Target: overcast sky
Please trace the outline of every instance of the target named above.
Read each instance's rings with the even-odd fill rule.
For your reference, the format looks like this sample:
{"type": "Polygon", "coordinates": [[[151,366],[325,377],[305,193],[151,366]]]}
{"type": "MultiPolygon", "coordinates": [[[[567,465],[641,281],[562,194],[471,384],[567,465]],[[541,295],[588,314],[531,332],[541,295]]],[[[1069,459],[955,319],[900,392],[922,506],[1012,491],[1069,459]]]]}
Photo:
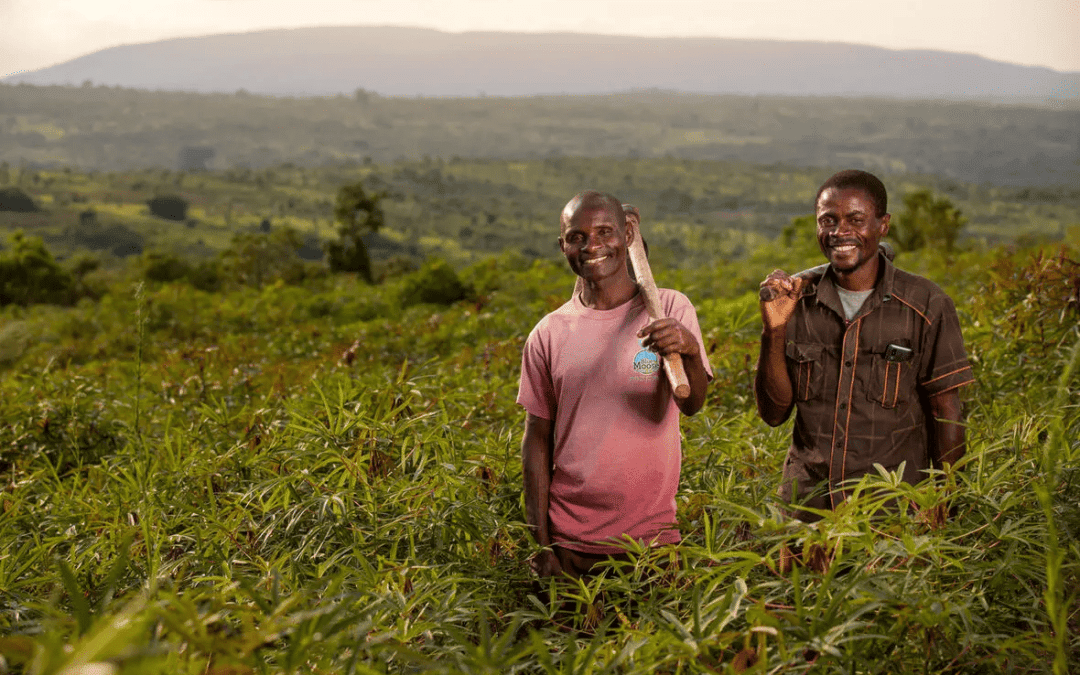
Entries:
{"type": "Polygon", "coordinates": [[[549,0],[0,0],[0,76],[42,68],[108,47],[178,37],[278,28],[331,25],[389,25],[426,27],[455,32],[474,30],[545,32],[558,31],[653,36],[703,36],[852,42],[898,49],[921,48],[978,54],[995,60],[1080,72],[1080,0],[883,0],[877,4],[862,0],[549,0]]]}

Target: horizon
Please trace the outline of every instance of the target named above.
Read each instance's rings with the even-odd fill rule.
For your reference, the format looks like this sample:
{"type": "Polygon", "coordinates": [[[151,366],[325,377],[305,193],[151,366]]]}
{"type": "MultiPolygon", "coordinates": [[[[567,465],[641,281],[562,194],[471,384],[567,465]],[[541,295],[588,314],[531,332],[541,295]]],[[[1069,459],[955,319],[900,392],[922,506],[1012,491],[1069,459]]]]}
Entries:
{"type": "Polygon", "coordinates": [[[467,0],[433,6],[425,0],[407,0],[387,6],[362,0],[347,3],[313,0],[300,8],[283,0],[166,0],[156,5],[125,0],[44,0],[10,0],[0,5],[0,18],[11,36],[0,47],[0,79],[37,71],[111,48],[159,42],[167,40],[304,28],[339,27],[385,27],[429,29],[454,34],[477,32],[506,33],[567,33],[656,38],[690,38],[857,44],[897,51],[937,51],[971,55],[1014,65],[1046,68],[1061,73],[1080,73],[1080,4],[1069,0],[1052,0],[1033,9],[1018,0],[998,2],[991,13],[977,0],[917,0],[900,7],[876,7],[870,15],[852,0],[824,0],[810,8],[792,0],[738,0],[717,6],[707,0],[672,0],[660,8],[645,4],[595,0],[585,3],[562,0],[535,0],[506,7],[483,0],[467,0]],[[974,18],[979,21],[978,31],[964,30],[974,18]]]}

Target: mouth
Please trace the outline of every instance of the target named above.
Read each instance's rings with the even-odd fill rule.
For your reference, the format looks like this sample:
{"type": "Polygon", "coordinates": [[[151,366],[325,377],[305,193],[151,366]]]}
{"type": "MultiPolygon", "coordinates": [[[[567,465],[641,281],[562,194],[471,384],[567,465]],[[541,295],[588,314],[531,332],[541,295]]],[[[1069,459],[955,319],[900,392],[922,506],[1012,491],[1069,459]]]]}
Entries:
{"type": "Polygon", "coordinates": [[[605,256],[607,255],[596,258],[589,259],[584,261],[583,265],[597,265],[609,258],[609,256],[605,256]]]}
{"type": "Polygon", "coordinates": [[[855,251],[857,249],[857,245],[853,243],[833,243],[828,247],[834,252],[843,254],[855,251]]]}

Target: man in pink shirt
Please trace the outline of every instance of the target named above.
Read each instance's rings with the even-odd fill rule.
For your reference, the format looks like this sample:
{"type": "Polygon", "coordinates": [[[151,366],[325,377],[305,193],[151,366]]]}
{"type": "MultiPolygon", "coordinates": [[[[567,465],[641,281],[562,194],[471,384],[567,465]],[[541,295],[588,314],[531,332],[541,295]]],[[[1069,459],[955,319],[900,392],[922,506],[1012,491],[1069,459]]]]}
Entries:
{"type": "Polygon", "coordinates": [[[582,291],[538,323],[525,343],[517,402],[526,409],[527,419],[522,448],[526,518],[539,544],[547,548],[530,562],[539,577],[565,573],[575,577],[588,572],[595,563],[623,553],[620,544],[627,536],[645,543],[673,543],[681,539],[675,521],[675,500],[681,464],[679,413],[694,415],[704,403],[706,386],[711,376],[694,308],[682,293],[661,288],[660,296],[666,318],[652,323],[627,268],[627,248],[638,234],[633,220],[628,222],[619,200],[608,194],[590,191],[575,196],[562,211],[559,245],[573,271],[583,280],[582,291]],[[681,354],[692,390],[688,398],[677,401],[661,371],[659,354],[681,354]]]}

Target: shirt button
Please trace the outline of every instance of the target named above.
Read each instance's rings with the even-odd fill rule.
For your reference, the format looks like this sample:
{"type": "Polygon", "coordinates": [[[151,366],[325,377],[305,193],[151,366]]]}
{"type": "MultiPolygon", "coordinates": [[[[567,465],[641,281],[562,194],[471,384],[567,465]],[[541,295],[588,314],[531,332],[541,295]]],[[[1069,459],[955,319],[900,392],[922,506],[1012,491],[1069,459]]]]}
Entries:
{"type": "Polygon", "coordinates": [[[845,361],[845,367],[852,367],[852,361],[848,360],[850,361],[845,361]]]}
{"type": "Polygon", "coordinates": [[[840,402],[839,408],[842,410],[846,409],[847,405],[847,404],[842,402],[841,404],[840,402]]]}

